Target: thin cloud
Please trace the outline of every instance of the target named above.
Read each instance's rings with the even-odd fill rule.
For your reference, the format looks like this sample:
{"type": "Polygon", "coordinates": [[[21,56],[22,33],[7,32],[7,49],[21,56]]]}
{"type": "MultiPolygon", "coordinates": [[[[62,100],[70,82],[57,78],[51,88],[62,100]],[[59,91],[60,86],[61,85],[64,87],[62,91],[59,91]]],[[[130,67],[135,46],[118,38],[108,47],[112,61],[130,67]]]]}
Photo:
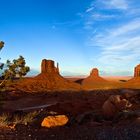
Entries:
{"type": "MultiPolygon", "coordinates": [[[[124,25],[120,27],[117,29],[112,29],[112,31],[108,32],[102,33],[102,37],[101,35],[98,37],[92,38],[91,45],[93,45],[94,47],[95,44],[100,47],[101,47],[100,57],[98,61],[102,64],[106,64],[109,65],[109,63],[113,63],[114,67],[116,65],[118,65],[118,61],[121,61],[121,64],[124,65],[128,64],[131,62],[137,62],[139,61],[140,47],[139,48],[140,42],[140,30],[138,24],[134,24],[137,23],[133,21],[131,22],[124,26],[124,25]],[[133,34],[133,35],[132,37],[130,34],[133,34]],[[134,35],[133,33],[135,33],[134,35]]],[[[140,26],[140,23],[139,24],[140,26]]]]}
{"type": "Polygon", "coordinates": [[[86,13],[88,13],[94,10],[94,7],[93,6],[89,8],[86,10],[86,13]]]}
{"type": "Polygon", "coordinates": [[[129,8],[128,1],[129,0],[103,0],[102,2],[105,6],[106,9],[114,9],[123,10],[127,10],[129,8]]]}
{"type": "Polygon", "coordinates": [[[88,30],[89,34],[89,35],[87,43],[89,46],[97,47],[95,48],[100,49],[96,63],[98,63],[100,68],[110,69],[112,72],[116,71],[116,67],[118,67],[118,69],[122,69],[122,71],[126,71],[127,68],[131,69],[130,68],[138,63],[139,63],[140,49],[140,17],[139,19],[140,12],[139,8],[140,6],[136,1],[120,0],[96,0],[92,2],[91,7],[95,6],[95,10],[88,13],[86,13],[85,23],[85,27],[84,28],[88,30]],[[96,30],[96,32],[92,33],[96,30]]]}
{"type": "Polygon", "coordinates": [[[91,17],[94,21],[97,20],[103,20],[115,18],[117,17],[114,15],[108,15],[96,13],[94,14],[92,14],[91,17]]]}

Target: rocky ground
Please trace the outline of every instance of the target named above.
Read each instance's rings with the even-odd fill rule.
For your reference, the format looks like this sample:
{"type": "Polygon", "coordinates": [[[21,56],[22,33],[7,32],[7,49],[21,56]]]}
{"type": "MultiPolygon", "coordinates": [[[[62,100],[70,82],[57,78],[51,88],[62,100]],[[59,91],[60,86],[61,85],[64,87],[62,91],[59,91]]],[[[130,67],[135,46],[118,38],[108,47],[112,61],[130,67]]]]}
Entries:
{"type": "Polygon", "coordinates": [[[10,122],[15,115],[22,117],[28,114],[36,111],[33,121],[25,124],[20,122],[13,127],[6,127],[4,126],[0,128],[0,140],[95,140],[139,140],[140,136],[140,90],[128,90],[121,89],[117,90],[111,90],[77,91],[60,91],[33,93],[35,94],[24,93],[13,91],[5,91],[1,93],[2,97],[3,103],[1,110],[1,115],[4,113],[8,113],[10,117],[9,118],[10,122]],[[114,119],[107,119],[103,116],[102,109],[103,103],[112,95],[125,94],[128,93],[129,100],[133,105],[129,110],[120,116],[114,119]],[[66,115],[69,120],[67,124],[63,126],[51,128],[41,127],[41,123],[44,118],[48,116],[53,116],[56,115],[66,115]]]}

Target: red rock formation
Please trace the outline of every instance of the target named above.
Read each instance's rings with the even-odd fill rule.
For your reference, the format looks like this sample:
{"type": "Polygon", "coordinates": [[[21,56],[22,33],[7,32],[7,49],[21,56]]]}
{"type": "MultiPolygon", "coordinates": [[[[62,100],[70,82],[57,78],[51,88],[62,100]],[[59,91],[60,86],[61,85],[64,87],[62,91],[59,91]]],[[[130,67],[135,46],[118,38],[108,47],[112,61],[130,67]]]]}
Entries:
{"type": "Polygon", "coordinates": [[[134,77],[126,82],[124,86],[126,87],[124,88],[140,88],[140,64],[138,65],[134,68],[134,77]]]}
{"type": "Polygon", "coordinates": [[[39,91],[54,90],[78,90],[76,89],[80,90],[81,89],[80,85],[73,82],[69,81],[62,77],[59,73],[59,67],[57,62],[57,67],[55,67],[55,64],[53,60],[49,60],[43,59],[41,65],[41,73],[33,78],[31,80],[31,78],[27,80],[23,80],[23,81],[19,87],[23,86],[25,90],[39,91]]]}
{"type": "Polygon", "coordinates": [[[92,76],[99,77],[99,70],[97,68],[93,68],[90,74],[92,76]]]}
{"type": "Polygon", "coordinates": [[[59,70],[58,65],[57,63],[57,68],[55,67],[54,62],[53,60],[49,60],[43,59],[41,65],[41,73],[59,73],[59,70]]]}
{"type": "Polygon", "coordinates": [[[138,65],[134,68],[134,77],[140,77],[140,64],[138,65]]]}
{"type": "Polygon", "coordinates": [[[97,88],[102,87],[102,84],[106,84],[109,82],[107,81],[101,77],[99,75],[99,70],[97,68],[93,68],[91,72],[90,71],[90,76],[89,76],[82,81],[82,84],[84,88],[89,89],[97,88]]]}

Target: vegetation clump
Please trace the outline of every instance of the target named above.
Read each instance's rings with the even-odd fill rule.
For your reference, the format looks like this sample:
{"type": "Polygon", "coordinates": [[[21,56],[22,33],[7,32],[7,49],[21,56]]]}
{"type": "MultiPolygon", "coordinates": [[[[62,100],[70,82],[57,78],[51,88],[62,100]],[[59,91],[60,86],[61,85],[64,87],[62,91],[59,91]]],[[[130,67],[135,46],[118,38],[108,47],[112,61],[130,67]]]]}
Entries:
{"type": "Polygon", "coordinates": [[[6,77],[8,79],[12,79],[10,80],[17,78],[21,78],[27,74],[30,70],[31,69],[27,66],[26,65],[25,58],[23,56],[19,56],[19,58],[18,59],[14,59],[12,62],[9,60],[7,60],[6,65],[7,68],[4,70],[3,75],[4,79],[6,77]]]}
{"type": "MultiPolygon", "coordinates": [[[[20,79],[24,76],[30,71],[30,67],[28,66],[26,66],[26,62],[24,57],[20,55],[19,58],[12,60],[13,61],[7,60],[5,64],[4,63],[0,63],[0,75],[1,73],[0,79],[1,83],[0,81],[0,87],[2,87],[6,81],[10,79],[11,80],[18,78],[20,78],[20,79]]],[[[2,41],[0,41],[0,52],[4,46],[5,43],[2,41]]]]}

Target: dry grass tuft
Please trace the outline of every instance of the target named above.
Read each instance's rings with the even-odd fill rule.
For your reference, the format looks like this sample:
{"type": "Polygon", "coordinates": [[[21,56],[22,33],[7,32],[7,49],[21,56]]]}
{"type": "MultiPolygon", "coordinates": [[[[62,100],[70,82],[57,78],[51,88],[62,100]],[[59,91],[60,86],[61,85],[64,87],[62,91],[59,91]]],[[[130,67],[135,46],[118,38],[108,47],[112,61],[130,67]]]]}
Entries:
{"type": "Polygon", "coordinates": [[[32,112],[31,112],[23,116],[15,115],[14,115],[13,119],[11,119],[11,115],[9,114],[4,113],[1,115],[0,116],[0,127],[10,127],[8,126],[13,125],[16,126],[18,124],[22,124],[26,125],[30,123],[33,123],[35,120],[35,118],[38,114],[38,112],[36,111],[32,112]]]}
{"type": "Polygon", "coordinates": [[[3,113],[0,117],[0,127],[6,127],[10,124],[9,119],[9,114],[3,113]]]}

